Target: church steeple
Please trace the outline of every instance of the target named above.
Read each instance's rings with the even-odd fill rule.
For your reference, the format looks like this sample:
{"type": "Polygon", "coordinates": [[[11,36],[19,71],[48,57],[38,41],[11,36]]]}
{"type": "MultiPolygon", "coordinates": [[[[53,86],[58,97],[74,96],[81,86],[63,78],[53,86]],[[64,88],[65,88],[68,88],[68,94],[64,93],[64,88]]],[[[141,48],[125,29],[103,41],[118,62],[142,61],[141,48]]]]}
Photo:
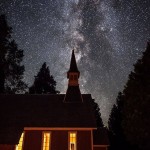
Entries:
{"type": "Polygon", "coordinates": [[[67,77],[69,81],[68,82],[68,87],[65,97],[64,102],[80,102],[84,101],[82,99],[81,91],[80,93],[78,78],[79,80],[80,73],[78,69],[75,57],[74,50],[72,50],[72,53],[70,66],[69,71],[67,73],[67,77]]]}
{"type": "Polygon", "coordinates": [[[79,84],[78,83],[78,79],[80,75],[80,72],[78,70],[75,57],[74,50],[72,50],[72,55],[71,59],[70,68],[68,72],[67,73],[67,77],[69,80],[69,81],[68,85],[71,86],[78,86],[79,84]]]}
{"type": "Polygon", "coordinates": [[[79,72],[77,66],[75,57],[74,50],[72,50],[72,55],[71,59],[70,68],[68,72],[68,73],[71,72],[79,72]]]}

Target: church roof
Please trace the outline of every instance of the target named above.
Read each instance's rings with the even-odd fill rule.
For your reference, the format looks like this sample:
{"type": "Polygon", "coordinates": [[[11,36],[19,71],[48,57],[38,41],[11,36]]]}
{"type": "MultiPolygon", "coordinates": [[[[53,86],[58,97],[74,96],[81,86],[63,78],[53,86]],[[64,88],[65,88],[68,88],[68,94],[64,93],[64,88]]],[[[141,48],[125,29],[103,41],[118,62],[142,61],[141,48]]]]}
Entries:
{"type": "Polygon", "coordinates": [[[74,51],[75,50],[72,50],[72,54],[71,59],[70,67],[68,72],[79,72],[76,62],[74,51]]]}
{"type": "Polygon", "coordinates": [[[63,102],[65,94],[55,95],[30,95],[26,94],[28,95],[0,95],[0,143],[15,143],[17,142],[24,127],[63,127],[61,128],[69,127],[92,128],[96,128],[96,123],[93,111],[93,101],[90,94],[82,94],[83,99],[83,103],[67,103],[63,102]]]}

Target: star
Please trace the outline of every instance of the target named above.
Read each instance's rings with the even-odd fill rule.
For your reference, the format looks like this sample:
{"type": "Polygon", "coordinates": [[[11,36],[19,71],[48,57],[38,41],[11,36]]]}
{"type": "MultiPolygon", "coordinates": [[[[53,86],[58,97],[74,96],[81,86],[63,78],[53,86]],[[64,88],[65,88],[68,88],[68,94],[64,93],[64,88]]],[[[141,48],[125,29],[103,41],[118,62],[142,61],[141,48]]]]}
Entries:
{"type": "Polygon", "coordinates": [[[0,4],[0,12],[6,14],[9,25],[13,28],[13,36],[20,49],[24,49],[24,58],[23,63],[25,66],[24,80],[29,86],[33,83],[34,77],[39,70],[43,62],[47,62],[51,73],[57,82],[57,88],[61,93],[65,93],[67,88],[67,83],[66,72],[68,71],[71,57],[71,51],[74,47],[78,66],[81,73],[80,86],[82,93],[90,93],[94,99],[98,102],[104,123],[106,124],[112,107],[116,100],[118,91],[122,91],[124,86],[128,79],[128,75],[133,68],[133,65],[137,59],[141,57],[142,53],[145,49],[147,40],[150,38],[150,8],[149,10],[150,0],[143,0],[131,1],[133,0],[124,1],[102,0],[104,1],[94,0],[38,0],[34,1],[28,0],[9,0],[5,1],[3,0],[0,4]]]}

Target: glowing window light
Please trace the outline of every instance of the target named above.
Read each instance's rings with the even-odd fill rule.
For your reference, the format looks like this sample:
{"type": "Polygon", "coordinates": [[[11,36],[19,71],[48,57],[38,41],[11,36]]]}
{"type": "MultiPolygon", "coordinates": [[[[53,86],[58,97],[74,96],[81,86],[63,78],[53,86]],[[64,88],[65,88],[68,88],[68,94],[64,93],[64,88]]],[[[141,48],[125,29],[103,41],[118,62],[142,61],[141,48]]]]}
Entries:
{"type": "Polygon", "coordinates": [[[24,133],[22,133],[20,138],[19,143],[16,147],[16,150],[22,150],[23,148],[22,149],[23,145],[24,133]]]}
{"type": "Polygon", "coordinates": [[[44,132],[43,135],[43,150],[50,150],[50,133],[48,132],[44,132]]]}
{"type": "Polygon", "coordinates": [[[76,150],[76,133],[74,132],[70,132],[69,136],[70,140],[70,150],[76,150]]]}

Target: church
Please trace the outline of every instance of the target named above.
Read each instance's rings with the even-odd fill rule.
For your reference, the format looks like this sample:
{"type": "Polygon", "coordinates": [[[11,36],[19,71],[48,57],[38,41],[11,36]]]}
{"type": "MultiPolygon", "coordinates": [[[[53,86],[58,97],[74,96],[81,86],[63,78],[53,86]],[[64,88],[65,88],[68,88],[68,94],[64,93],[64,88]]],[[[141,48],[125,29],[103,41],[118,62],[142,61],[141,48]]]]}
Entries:
{"type": "Polygon", "coordinates": [[[68,82],[68,86],[66,94],[48,94],[44,95],[32,94],[24,94],[9,95],[1,94],[0,97],[0,150],[108,150],[109,143],[106,130],[103,128],[97,128],[93,105],[93,100],[90,94],[81,94],[79,86],[79,81],[80,73],[78,69],[75,57],[74,50],[72,52],[70,67],[67,73],[68,82]]]}

